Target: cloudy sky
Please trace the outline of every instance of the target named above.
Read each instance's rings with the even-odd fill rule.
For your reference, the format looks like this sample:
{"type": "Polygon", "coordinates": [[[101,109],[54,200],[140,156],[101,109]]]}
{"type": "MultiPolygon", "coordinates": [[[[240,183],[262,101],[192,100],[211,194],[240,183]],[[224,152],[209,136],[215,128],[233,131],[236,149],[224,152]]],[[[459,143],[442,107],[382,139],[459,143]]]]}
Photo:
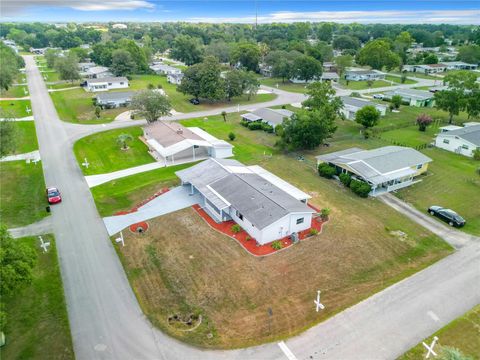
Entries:
{"type": "Polygon", "coordinates": [[[440,23],[463,24],[480,24],[480,0],[429,0],[407,1],[395,0],[373,1],[335,1],[313,0],[309,1],[297,0],[256,0],[180,0],[0,0],[1,21],[33,21],[56,22],[77,21],[81,22],[104,21],[180,21],[203,22],[229,22],[250,23],[254,21],[256,8],[259,22],[329,21],[347,23],[353,22],[366,23],[440,23]]]}

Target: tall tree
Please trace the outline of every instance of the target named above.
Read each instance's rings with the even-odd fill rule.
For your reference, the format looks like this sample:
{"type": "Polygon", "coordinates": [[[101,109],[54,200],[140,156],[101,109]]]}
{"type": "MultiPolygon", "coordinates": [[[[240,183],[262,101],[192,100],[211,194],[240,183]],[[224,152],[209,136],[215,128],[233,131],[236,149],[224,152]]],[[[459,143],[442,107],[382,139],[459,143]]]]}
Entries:
{"type": "Polygon", "coordinates": [[[161,116],[165,116],[170,115],[171,105],[167,97],[159,92],[154,90],[144,90],[137,93],[133,96],[131,105],[133,109],[141,115],[145,117],[148,123],[156,122],[161,116]]]}
{"type": "MultiPolygon", "coordinates": [[[[378,124],[381,115],[379,111],[372,105],[368,105],[357,111],[355,118],[355,121],[363,126],[365,130],[366,130],[373,127],[378,124]]],[[[365,131],[364,133],[366,138],[367,136],[367,132],[365,131]]]]}
{"type": "Polygon", "coordinates": [[[336,57],[334,60],[340,78],[342,78],[347,68],[352,66],[353,62],[353,56],[349,55],[343,55],[336,57]]]}
{"type": "Polygon", "coordinates": [[[329,23],[322,23],[317,29],[317,38],[322,41],[324,41],[328,43],[332,40],[333,30],[333,25],[329,23]]]}
{"type": "Polygon", "coordinates": [[[231,53],[231,61],[235,64],[239,64],[243,67],[250,71],[257,71],[258,69],[261,54],[260,50],[256,44],[244,42],[235,45],[231,53]]]}
{"type": "Polygon", "coordinates": [[[310,56],[303,55],[299,57],[294,61],[293,68],[293,73],[296,78],[302,80],[306,83],[316,78],[321,76],[322,72],[322,64],[317,60],[310,56]]]}
{"type": "Polygon", "coordinates": [[[340,35],[336,37],[335,38],[332,44],[334,49],[343,50],[348,49],[352,49],[356,50],[360,47],[360,43],[358,39],[350,36],[348,35],[340,35]]]}
{"type": "Polygon", "coordinates": [[[480,45],[464,45],[466,46],[461,46],[458,51],[458,57],[457,55],[458,60],[463,61],[469,63],[476,64],[480,63],[480,45]]]}
{"type": "Polygon", "coordinates": [[[243,77],[244,79],[243,71],[234,69],[228,72],[225,76],[225,94],[228,101],[233,97],[239,96],[243,94],[243,77]]]}
{"type": "Polygon", "coordinates": [[[175,59],[179,60],[183,62],[187,65],[192,65],[201,62],[203,55],[203,51],[201,42],[196,38],[194,38],[188,35],[180,35],[176,37],[171,50],[171,56],[175,59]]]}
{"type": "Polygon", "coordinates": [[[131,55],[127,50],[121,49],[116,49],[112,54],[112,64],[110,68],[116,76],[124,76],[128,74],[135,73],[136,69],[136,64],[133,59],[131,55]]]}
{"type": "Polygon", "coordinates": [[[384,66],[387,70],[391,70],[400,65],[400,57],[396,53],[391,50],[391,44],[385,40],[381,39],[377,39],[369,42],[360,50],[357,56],[357,63],[361,65],[367,65],[375,69],[381,70],[384,66]]]}
{"type": "Polygon", "coordinates": [[[63,57],[58,57],[55,62],[54,68],[59,74],[60,79],[65,80],[72,81],[80,79],[80,75],[78,65],[78,59],[74,56],[65,56],[63,57]]]}

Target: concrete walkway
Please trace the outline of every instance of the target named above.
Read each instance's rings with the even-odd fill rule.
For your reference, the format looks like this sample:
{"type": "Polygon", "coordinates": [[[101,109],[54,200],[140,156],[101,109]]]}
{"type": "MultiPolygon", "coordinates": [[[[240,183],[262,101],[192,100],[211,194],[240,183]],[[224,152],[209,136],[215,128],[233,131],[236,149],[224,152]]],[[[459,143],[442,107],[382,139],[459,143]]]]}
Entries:
{"type": "Polygon", "coordinates": [[[391,194],[387,193],[377,197],[382,201],[400,213],[404,215],[446,241],[451,245],[457,249],[459,249],[465,246],[476,242],[480,245],[480,237],[464,233],[464,232],[457,230],[442,223],[428,214],[429,213],[419,211],[411,205],[399,199],[391,194]]]}
{"type": "Polygon", "coordinates": [[[72,86],[74,87],[69,87],[54,89],[48,89],[48,92],[54,92],[65,91],[75,89],[79,89],[82,87],[78,86],[72,86]]]}
{"type": "Polygon", "coordinates": [[[30,121],[34,121],[34,116],[26,116],[28,117],[16,118],[0,118],[0,121],[30,121]]]}
{"type": "Polygon", "coordinates": [[[11,234],[13,238],[18,238],[30,236],[34,236],[47,234],[53,232],[52,220],[51,216],[47,216],[41,220],[32,224],[23,227],[8,229],[9,233],[11,234]]]}
{"type": "Polygon", "coordinates": [[[177,187],[161,195],[139,208],[138,211],[124,215],[106,217],[103,219],[109,235],[115,234],[127,227],[133,224],[183,209],[199,203],[201,199],[200,194],[190,195],[187,190],[181,187],[177,187]]]}
{"type": "Polygon", "coordinates": [[[27,153],[12,155],[6,156],[2,158],[0,158],[0,162],[17,161],[22,160],[26,160],[27,162],[31,161],[36,162],[41,160],[40,154],[41,153],[37,150],[27,153]]]}

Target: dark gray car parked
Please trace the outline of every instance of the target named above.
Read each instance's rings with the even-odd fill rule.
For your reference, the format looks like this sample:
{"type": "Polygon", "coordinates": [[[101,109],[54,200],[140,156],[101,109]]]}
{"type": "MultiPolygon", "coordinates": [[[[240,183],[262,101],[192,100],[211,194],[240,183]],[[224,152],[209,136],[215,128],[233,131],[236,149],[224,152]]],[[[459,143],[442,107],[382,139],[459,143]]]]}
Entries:
{"type": "Polygon", "coordinates": [[[433,216],[435,216],[441,219],[446,222],[451,226],[461,227],[465,225],[466,221],[459,215],[454,211],[450,209],[439,207],[441,206],[433,206],[429,207],[428,212],[433,216]]]}

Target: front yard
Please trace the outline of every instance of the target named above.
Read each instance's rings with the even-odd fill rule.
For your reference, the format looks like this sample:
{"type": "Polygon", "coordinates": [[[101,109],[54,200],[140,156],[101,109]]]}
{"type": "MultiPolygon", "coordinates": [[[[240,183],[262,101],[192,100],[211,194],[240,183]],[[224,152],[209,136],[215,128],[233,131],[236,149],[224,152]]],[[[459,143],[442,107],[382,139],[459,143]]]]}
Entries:
{"type": "Polygon", "coordinates": [[[0,358],[5,359],[48,359],[61,360],[74,359],[74,355],[63,289],[55,244],[54,235],[44,235],[43,240],[51,243],[46,254],[39,246],[39,241],[37,237],[23,238],[16,240],[27,244],[37,252],[37,263],[33,271],[33,282],[22,289],[14,296],[4,297],[5,307],[7,314],[7,324],[5,329],[6,345],[0,348],[0,358]]]}
{"type": "Polygon", "coordinates": [[[375,88],[386,87],[391,86],[390,82],[389,82],[382,80],[377,80],[372,82],[371,87],[367,81],[348,81],[348,85],[346,80],[341,78],[339,82],[344,88],[352,90],[362,90],[366,89],[375,88]]]}
{"type": "Polygon", "coordinates": [[[36,135],[35,125],[33,121],[19,121],[14,123],[17,130],[17,142],[16,153],[18,154],[30,152],[38,149],[38,144],[37,140],[36,135]]]}
{"type": "Polygon", "coordinates": [[[27,96],[29,96],[29,94],[27,86],[21,85],[14,85],[10,87],[8,91],[4,90],[5,89],[0,90],[0,97],[3,98],[19,98],[27,96]]]}
{"type": "Polygon", "coordinates": [[[36,164],[32,163],[28,164],[24,161],[15,161],[11,162],[0,162],[0,217],[5,225],[10,228],[28,225],[41,219],[47,215],[45,208],[47,205],[45,194],[45,185],[41,161],[36,164]]]}
{"type": "Polygon", "coordinates": [[[306,93],[307,90],[306,87],[309,84],[295,83],[290,82],[287,78],[284,83],[281,78],[267,77],[260,79],[260,83],[263,85],[268,86],[276,89],[278,84],[278,89],[291,92],[302,93],[306,93]]]}
{"type": "Polygon", "coordinates": [[[20,118],[30,116],[32,115],[31,106],[30,100],[4,100],[0,102],[0,117],[9,117],[20,118]],[[27,111],[28,108],[31,111],[27,111]]]}

